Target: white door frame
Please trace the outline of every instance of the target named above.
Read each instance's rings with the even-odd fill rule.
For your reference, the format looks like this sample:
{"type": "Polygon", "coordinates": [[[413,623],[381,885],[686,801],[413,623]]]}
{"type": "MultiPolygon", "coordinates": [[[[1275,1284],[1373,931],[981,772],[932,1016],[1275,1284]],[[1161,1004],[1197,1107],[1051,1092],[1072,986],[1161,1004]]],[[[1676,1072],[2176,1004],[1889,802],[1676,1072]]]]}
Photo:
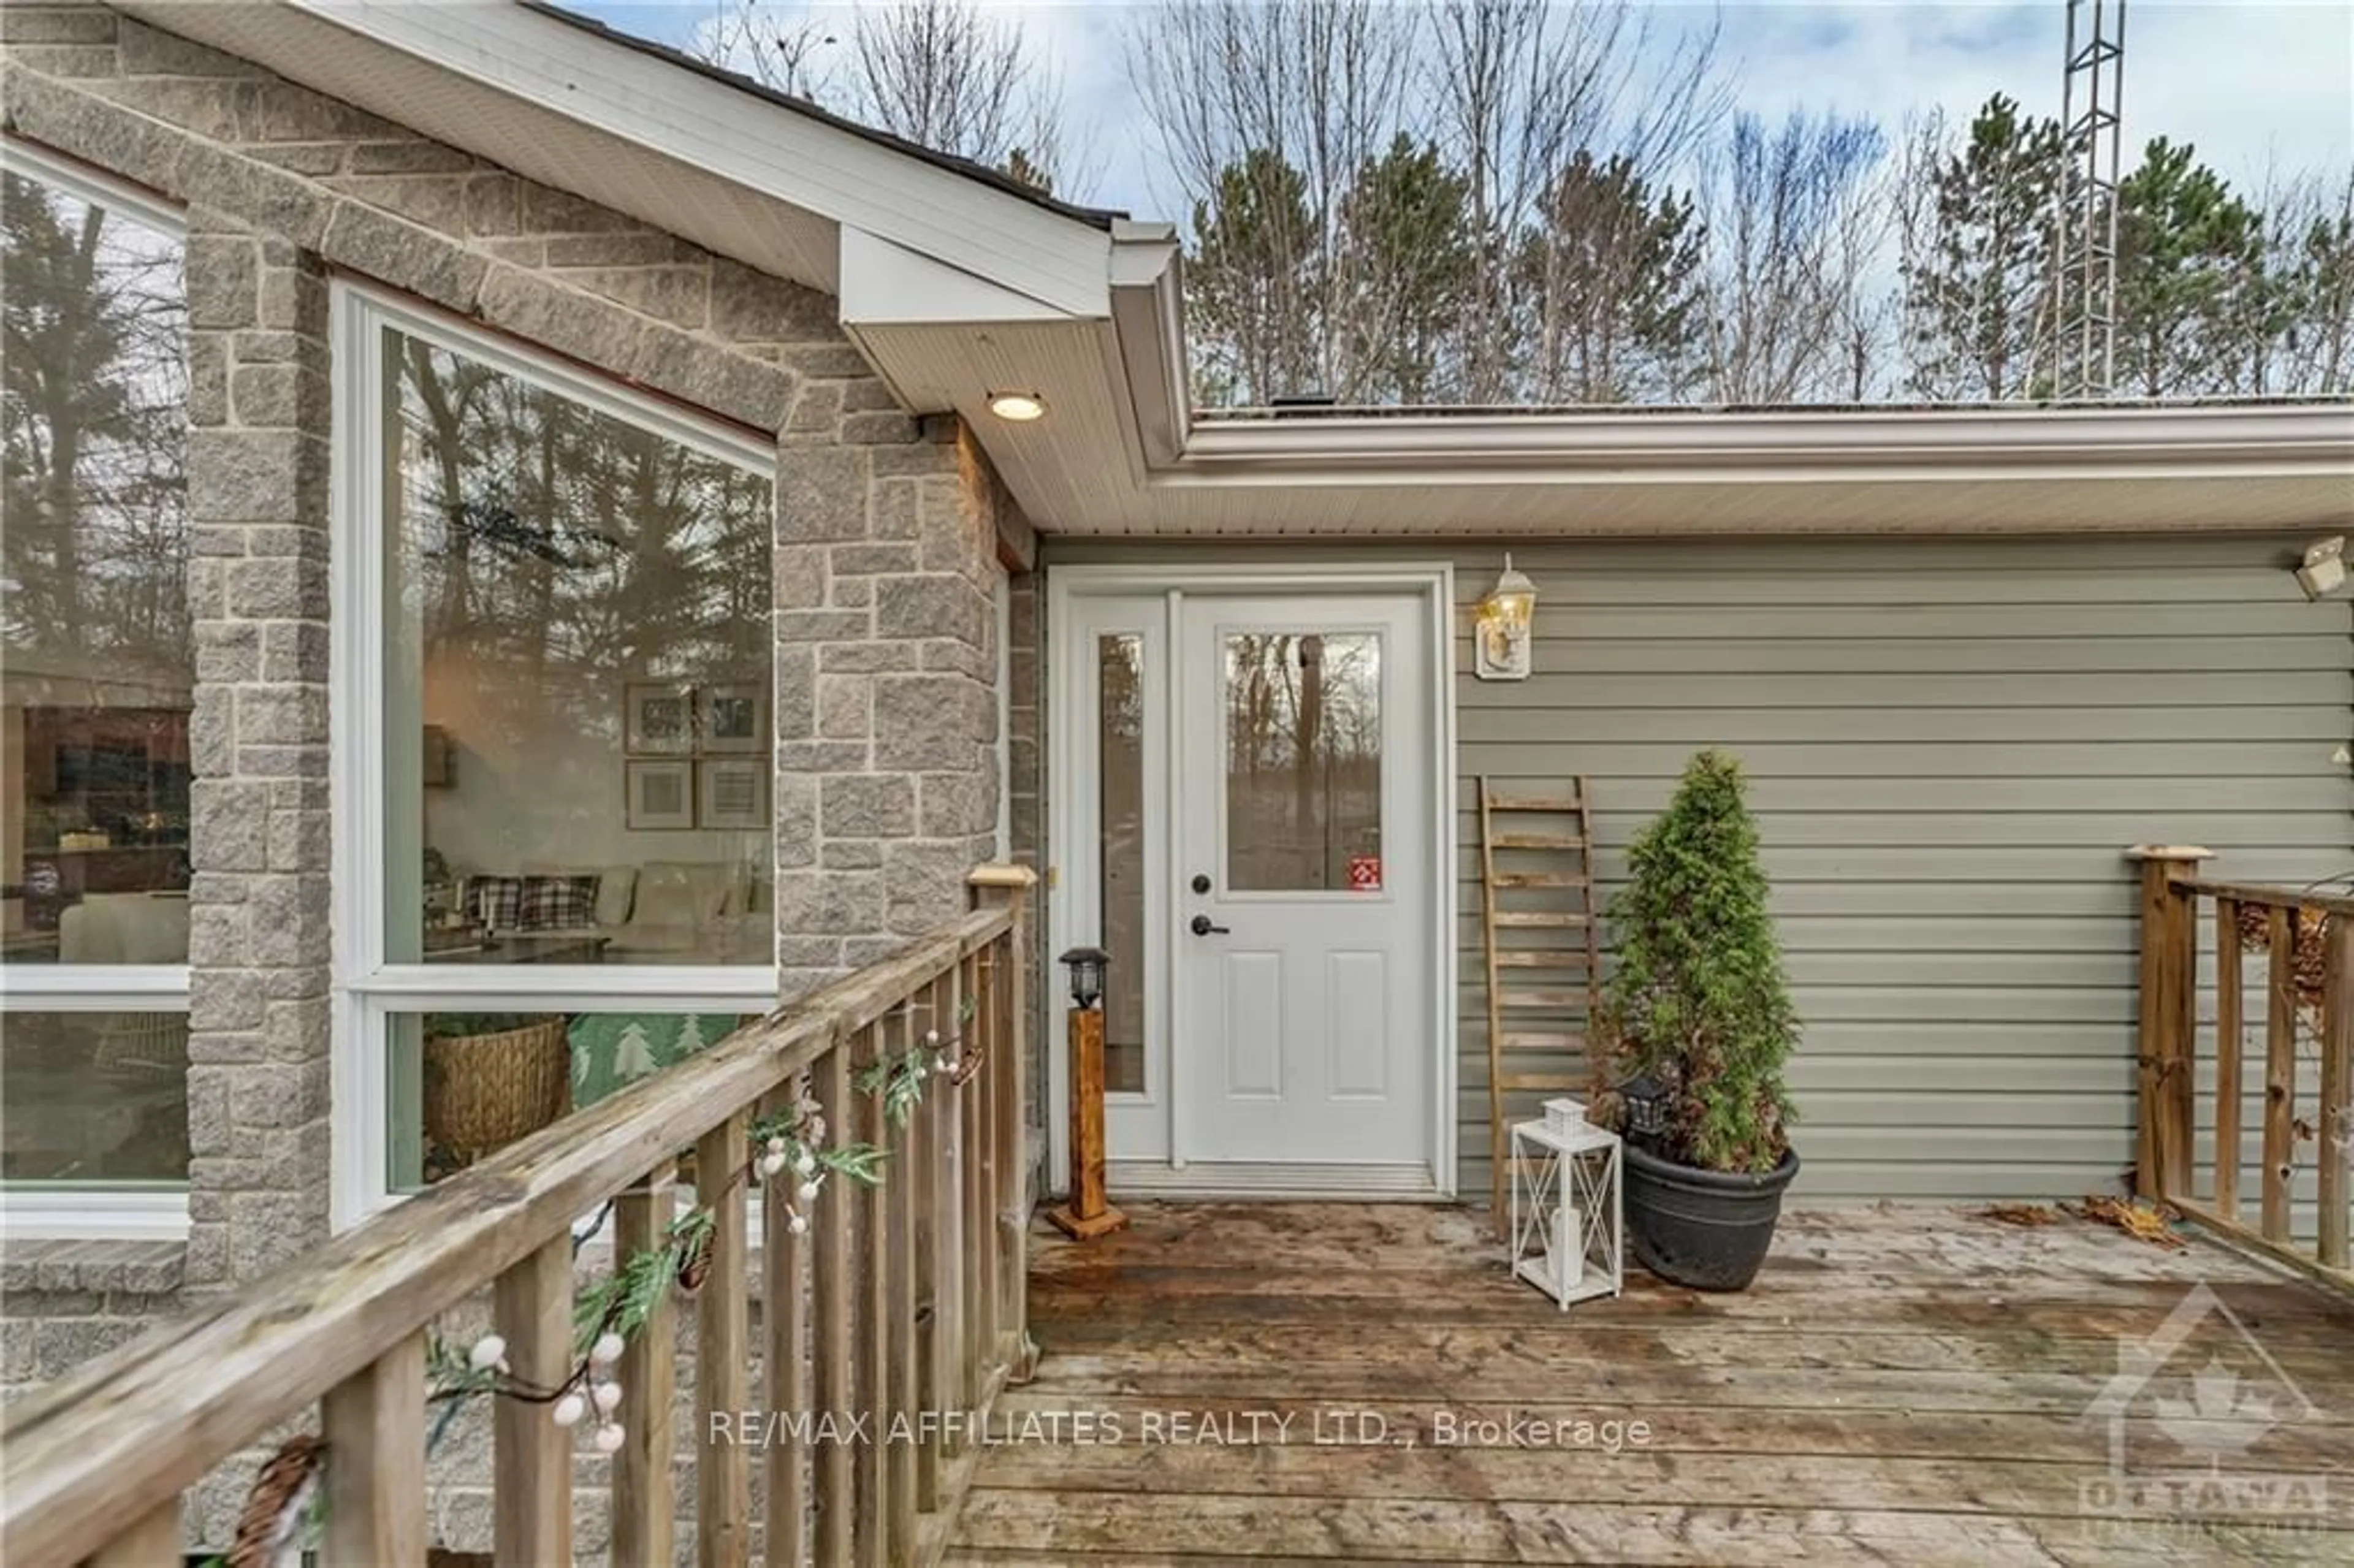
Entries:
{"type": "MultiPolygon", "coordinates": [[[[1074,640],[1073,601],[1096,596],[1160,594],[1165,599],[1166,650],[1178,647],[1173,628],[1185,593],[1413,594],[1421,598],[1429,641],[1429,730],[1436,750],[1431,796],[1436,909],[1428,925],[1431,995],[1432,1085],[1431,1198],[1454,1198],[1458,1152],[1456,754],[1454,702],[1453,569],[1447,562],[1362,563],[1278,561],[1261,565],[1215,562],[1053,566],[1046,567],[1047,879],[1045,949],[1049,1017],[1060,1016],[1063,978],[1053,959],[1070,947],[1097,940],[1092,925],[1083,931],[1075,872],[1093,861],[1076,837],[1068,784],[1081,774],[1077,696],[1094,686],[1073,678],[1086,652],[1074,640]]],[[[1062,1030],[1050,1027],[1042,1037],[1047,1058],[1048,1189],[1060,1192],[1068,1174],[1069,1073],[1062,1030]]],[[[1166,977],[1177,974],[1176,922],[1163,919],[1154,959],[1166,977]]],[[[1148,1022],[1168,1047],[1170,1072],[1177,1072],[1174,1020],[1164,1006],[1148,1022]]],[[[1170,758],[1178,755],[1175,730],[1182,708],[1173,683],[1161,717],[1170,758]]],[[[1175,865],[1178,811],[1167,811],[1159,865],[1175,865]]],[[[1182,1188],[1182,1170],[1172,1167],[1171,1188],[1182,1188]]]]}

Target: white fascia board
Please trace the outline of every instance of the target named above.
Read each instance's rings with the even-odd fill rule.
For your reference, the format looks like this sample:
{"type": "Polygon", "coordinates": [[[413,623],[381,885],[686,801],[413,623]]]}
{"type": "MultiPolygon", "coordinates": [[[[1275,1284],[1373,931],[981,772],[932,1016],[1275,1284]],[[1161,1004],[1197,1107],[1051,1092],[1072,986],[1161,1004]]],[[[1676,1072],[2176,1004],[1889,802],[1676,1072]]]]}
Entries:
{"type": "Polygon", "coordinates": [[[1136,447],[1147,470],[1175,464],[1184,453],[1191,418],[1191,387],[1183,330],[1181,246],[1173,225],[1122,222],[1114,225],[1110,275],[1111,309],[1119,362],[1119,380],[1125,384],[1136,447]]]}
{"type": "Polygon", "coordinates": [[[1578,474],[1592,477],[1780,477],[1807,481],[2008,471],[2137,474],[2211,471],[2304,474],[2343,472],[2354,482],[2354,403],[1989,409],[1696,410],[1414,414],[1197,421],[1189,426],[1182,457],[1155,474],[1156,482],[1180,483],[1288,476],[1305,480],[1332,471],[1361,482],[1417,482],[1433,476],[1578,474]]]}
{"type": "Polygon", "coordinates": [[[283,0],[292,8],[496,90],[712,172],[755,192],[870,233],[1069,313],[1101,314],[1107,307],[1108,233],[968,177],[517,5],[419,4],[417,0],[283,0]]]}

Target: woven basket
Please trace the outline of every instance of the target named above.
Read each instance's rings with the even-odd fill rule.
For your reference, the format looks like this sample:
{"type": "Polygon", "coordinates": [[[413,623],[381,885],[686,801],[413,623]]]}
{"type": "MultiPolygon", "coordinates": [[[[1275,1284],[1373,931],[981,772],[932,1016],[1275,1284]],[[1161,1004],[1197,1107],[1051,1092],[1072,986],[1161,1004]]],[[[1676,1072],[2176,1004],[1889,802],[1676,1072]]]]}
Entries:
{"type": "Polygon", "coordinates": [[[492,1033],[429,1039],[424,1044],[422,1118],[428,1139],[463,1162],[546,1126],[564,1113],[567,1098],[569,1061],[566,1021],[557,1017],[514,1030],[492,1033]]]}

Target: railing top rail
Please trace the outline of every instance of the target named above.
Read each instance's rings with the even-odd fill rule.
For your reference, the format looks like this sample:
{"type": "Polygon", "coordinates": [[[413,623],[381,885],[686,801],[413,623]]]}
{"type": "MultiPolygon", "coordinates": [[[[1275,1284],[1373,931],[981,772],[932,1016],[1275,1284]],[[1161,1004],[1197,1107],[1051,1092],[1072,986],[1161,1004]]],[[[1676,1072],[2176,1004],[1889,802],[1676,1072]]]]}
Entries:
{"type": "Polygon", "coordinates": [[[982,907],[621,1092],[506,1148],[334,1239],[273,1276],[226,1295],[196,1316],[100,1360],[0,1412],[0,1557],[17,1562],[76,1562],[103,1547],[123,1525],[166,1503],[260,1434],[299,1412],[571,1226],[573,1222],[955,967],[964,955],[1013,927],[1013,906],[982,907]]]}
{"type": "Polygon", "coordinates": [[[2170,885],[2175,890],[2216,898],[2229,898],[2244,905],[2270,907],[2315,910],[2334,915],[2354,916],[2354,895],[2287,886],[2232,882],[2203,878],[2175,878],[2170,885]]]}

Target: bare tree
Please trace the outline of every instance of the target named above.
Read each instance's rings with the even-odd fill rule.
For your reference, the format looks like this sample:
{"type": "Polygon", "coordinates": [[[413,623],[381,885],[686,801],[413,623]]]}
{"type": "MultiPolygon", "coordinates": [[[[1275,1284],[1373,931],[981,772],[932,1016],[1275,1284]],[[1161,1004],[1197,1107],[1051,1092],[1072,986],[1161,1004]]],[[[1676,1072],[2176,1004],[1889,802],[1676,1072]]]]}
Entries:
{"type": "Polygon", "coordinates": [[[1527,233],[1552,234],[1542,211],[1574,154],[1622,158],[1635,176],[1659,177],[1709,134],[1727,101],[1714,69],[1715,29],[1663,45],[1653,31],[1652,9],[1616,3],[1557,6],[1545,0],[1438,0],[1424,79],[1437,143],[1468,180],[1469,216],[1481,253],[1477,284],[1464,315],[1460,397],[1470,402],[1507,401],[1522,380],[1521,346],[1532,333],[1531,316],[1560,312],[1563,302],[1543,290],[1561,273],[1544,265],[1518,271],[1540,285],[1534,300],[1515,294],[1511,255],[1527,233]]]}
{"type": "Polygon", "coordinates": [[[1044,190],[1069,179],[1067,116],[1059,69],[1017,19],[986,9],[975,0],[904,0],[887,6],[862,6],[844,18],[837,8],[757,0],[731,0],[697,32],[692,48],[704,58],[923,146],[999,168],[1044,190]]]}
{"type": "Polygon", "coordinates": [[[1204,389],[1256,399],[1320,391],[1354,397],[1367,391],[1347,345],[1366,341],[1351,321],[1363,294],[1361,260],[1348,242],[1347,196],[1363,171],[1377,163],[1407,124],[1412,56],[1420,24],[1418,11],[1373,0],[1176,0],[1134,10],[1126,40],[1129,66],[1158,137],[1167,169],[1193,219],[1196,255],[1218,271],[1254,276],[1198,276],[1195,283],[1210,296],[1248,289],[1266,297],[1265,320],[1304,331],[1310,348],[1306,365],[1243,344],[1205,344],[1225,362],[1307,379],[1267,383],[1252,378],[1204,389]]]}
{"type": "Polygon", "coordinates": [[[1883,140],[1871,122],[1795,111],[1775,131],[1753,115],[1738,115],[1722,147],[1710,158],[1705,197],[1709,219],[1709,398],[1726,404],[1779,404],[1843,399],[1861,396],[1873,378],[1870,367],[1858,368],[1873,312],[1861,294],[1870,285],[1886,202],[1872,199],[1868,182],[1882,157],[1883,140]]]}

